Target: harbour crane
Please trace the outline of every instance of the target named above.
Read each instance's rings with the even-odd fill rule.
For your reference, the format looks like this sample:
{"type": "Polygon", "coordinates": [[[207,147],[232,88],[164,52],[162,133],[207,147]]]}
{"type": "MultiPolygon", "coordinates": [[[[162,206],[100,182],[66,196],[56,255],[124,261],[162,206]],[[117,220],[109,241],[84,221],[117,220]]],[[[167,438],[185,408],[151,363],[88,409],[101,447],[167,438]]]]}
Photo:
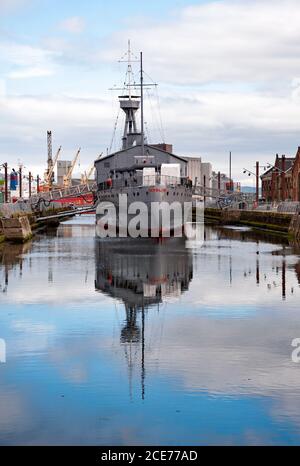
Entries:
{"type": "Polygon", "coordinates": [[[93,173],[95,169],[94,163],[89,167],[88,171],[85,171],[81,176],[81,184],[86,184],[89,180],[93,173]]]}
{"type": "MultiPolygon", "coordinates": [[[[81,184],[86,184],[89,180],[93,173],[95,169],[94,162],[93,163],[89,168],[88,171],[86,171],[82,174],[81,179],[81,184]]],[[[98,160],[102,157],[103,153],[102,151],[98,156],[96,160],[98,160]]]]}
{"type": "Polygon", "coordinates": [[[52,187],[54,169],[58,160],[62,147],[63,146],[60,146],[50,167],[47,171],[45,175],[45,184],[49,186],[50,187],[52,187]]]}
{"type": "Polygon", "coordinates": [[[81,149],[82,148],[79,148],[73,160],[68,172],[64,177],[63,182],[64,187],[66,188],[70,187],[70,184],[73,171],[78,159],[81,149]]]}
{"type": "Polygon", "coordinates": [[[47,169],[46,173],[49,173],[53,165],[52,152],[52,131],[47,131],[47,150],[48,154],[47,165],[47,169]]]}

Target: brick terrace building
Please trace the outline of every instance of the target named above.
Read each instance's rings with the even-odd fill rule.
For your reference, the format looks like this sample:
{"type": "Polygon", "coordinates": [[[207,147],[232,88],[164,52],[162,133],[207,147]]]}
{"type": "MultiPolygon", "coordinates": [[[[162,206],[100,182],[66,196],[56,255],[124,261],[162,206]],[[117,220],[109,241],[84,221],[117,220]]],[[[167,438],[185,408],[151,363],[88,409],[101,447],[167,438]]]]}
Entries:
{"type": "Polygon", "coordinates": [[[298,147],[298,149],[293,166],[292,170],[293,184],[293,200],[296,201],[300,201],[300,147],[298,147]]]}
{"type": "Polygon", "coordinates": [[[298,188],[295,185],[295,177],[299,180],[297,186],[299,186],[300,162],[300,151],[298,148],[298,160],[299,158],[298,169],[294,168],[297,156],[292,158],[282,155],[280,158],[277,153],[274,165],[261,176],[262,184],[262,197],[266,199],[267,202],[278,202],[290,200],[300,200],[295,198],[295,194],[298,188]],[[297,178],[296,171],[298,174],[298,178],[297,178]]]}

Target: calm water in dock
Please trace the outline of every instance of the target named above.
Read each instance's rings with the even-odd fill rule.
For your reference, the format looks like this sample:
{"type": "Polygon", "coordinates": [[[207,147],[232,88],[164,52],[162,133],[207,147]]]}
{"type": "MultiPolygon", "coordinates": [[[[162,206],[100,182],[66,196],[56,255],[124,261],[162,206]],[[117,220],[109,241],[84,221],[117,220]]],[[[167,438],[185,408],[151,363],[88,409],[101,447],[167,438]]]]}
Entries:
{"type": "Polygon", "coordinates": [[[300,336],[300,252],[292,245],[234,228],[218,229],[206,228],[204,245],[186,244],[181,240],[167,240],[160,244],[153,240],[125,240],[96,241],[94,237],[94,218],[86,216],[63,224],[55,231],[40,235],[31,243],[16,246],[0,245],[0,336],[2,343],[0,370],[0,444],[170,444],[300,444],[300,365],[292,361],[292,340],[300,336]],[[2,346],[6,342],[6,363],[2,346]]]}

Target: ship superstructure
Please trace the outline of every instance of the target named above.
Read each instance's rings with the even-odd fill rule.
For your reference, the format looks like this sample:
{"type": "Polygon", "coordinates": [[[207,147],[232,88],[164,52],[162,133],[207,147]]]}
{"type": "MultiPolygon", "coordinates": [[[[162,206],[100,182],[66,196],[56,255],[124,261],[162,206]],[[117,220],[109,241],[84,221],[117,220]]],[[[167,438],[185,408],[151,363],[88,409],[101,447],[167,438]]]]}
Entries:
{"type": "MultiPolygon", "coordinates": [[[[95,161],[97,189],[97,203],[110,202],[119,210],[119,194],[126,194],[128,204],[138,201],[143,202],[149,207],[154,202],[165,202],[170,205],[175,201],[181,205],[192,200],[192,183],[187,177],[187,162],[184,158],[172,153],[172,146],[163,143],[159,144],[148,144],[144,134],[144,130],[143,77],[142,52],[140,56],[140,84],[132,83],[132,75],[131,52],[129,47],[128,54],[127,82],[124,87],[125,92],[119,96],[120,107],[125,115],[125,121],[121,149],[95,161]],[[136,116],[139,109],[140,113],[140,128],[139,130],[136,116]],[[132,92],[132,86],[138,87],[140,92],[132,92]]],[[[103,214],[103,209],[97,213],[97,223],[101,222],[103,214]]],[[[160,225],[159,231],[160,235],[164,229],[164,225],[160,225]]]]}

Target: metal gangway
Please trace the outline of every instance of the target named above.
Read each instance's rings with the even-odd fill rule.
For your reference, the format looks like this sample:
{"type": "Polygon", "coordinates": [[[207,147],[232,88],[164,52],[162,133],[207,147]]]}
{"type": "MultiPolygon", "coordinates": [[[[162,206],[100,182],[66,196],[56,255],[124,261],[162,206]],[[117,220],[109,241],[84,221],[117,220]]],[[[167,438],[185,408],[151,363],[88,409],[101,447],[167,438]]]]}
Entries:
{"type": "Polygon", "coordinates": [[[58,201],[61,199],[76,197],[81,196],[84,198],[85,195],[93,193],[96,191],[96,184],[97,183],[93,182],[86,183],[66,188],[55,188],[52,190],[43,192],[39,192],[33,195],[29,198],[29,202],[32,206],[32,204],[37,204],[41,200],[49,202],[54,201],[58,201]]]}
{"type": "Polygon", "coordinates": [[[218,189],[214,188],[210,188],[200,184],[196,184],[193,188],[193,195],[202,197],[206,202],[207,207],[210,204],[221,209],[241,209],[239,208],[247,209],[252,209],[255,201],[255,194],[249,193],[245,193],[238,191],[231,191],[218,189]]]}
{"type": "MultiPolygon", "coordinates": [[[[207,187],[203,185],[198,184],[193,187],[193,193],[194,197],[198,196],[202,198],[206,201],[206,204],[213,203],[218,207],[222,209],[236,209],[240,208],[241,204],[244,204],[244,208],[252,208],[255,200],[255,195],[251,194],[234,191],[221,190],[207,187]]],[[[83,200],[87,194],[96,194],[97,188],[96,182],[89,182],[66,188],[55,188],[49,191],[40,192],[33,195],[28,199],[29,204],[33,207],[41,203],[50,203],[54,201],[60,202],[58,200],[82,196],[83,200]]]]}

